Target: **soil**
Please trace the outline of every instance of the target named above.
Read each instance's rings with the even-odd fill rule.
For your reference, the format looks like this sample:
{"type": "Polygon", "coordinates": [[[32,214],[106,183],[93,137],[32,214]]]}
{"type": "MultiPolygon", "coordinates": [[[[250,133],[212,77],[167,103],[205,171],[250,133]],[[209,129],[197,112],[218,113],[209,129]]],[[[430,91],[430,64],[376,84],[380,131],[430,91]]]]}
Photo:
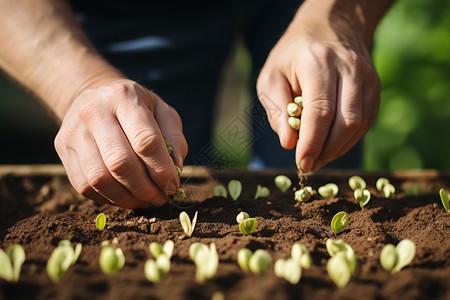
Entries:
{"type": "Polygon", "coordinates": [[[335,182],[341,188],[335,199],[324,199],[316,195],[312,201],[300,204],[293,200],[293,191],[281,192],[273,185],[273,178],[279,174],[286,174],[294,182],[299,183],[295,170],[268,170],[257,172],[234,170],[209,172],[200,168],[186,168],[184,185],[189,201],[181,204],[170,203],[160,208],[138,211],[97,204],[78,195],[71,187],[60,165],[31,167],[0,167],[0,248],[5,249],[12,243],[21,244],[26,252],[26,258],[19,281],[15,283],[0,280],[0,299],[259,299],[450,299],[449,277],[450,273],[450,215],[444,211],[437,192],[440,187],[450,188],[450,174],[433,171],[408,171],[392,173],[374,172],[325,171],[307,176],[306,183],[315,189],[328,182],[335,182]],[[290,256],[291,247],[296,242],[303,243],[313,256],[313,267],[303,270],[300,282],[295,286],[275,276],[272,268],[264,275],[254,275],[241,271],[235,260],[239,249],[246,247],[252,250],[265,249],[272,255],[273,261],[290,256]],[[325,268],[329,257],[325,247],[326,239],[344,239],[353,248],[358,258],[359,266],[346,287],[339,289],[330,279],[325,268]],[[152,284],[144,277],[144,262],[151,257],[147,246],[154,241],[162,243],[168,239],[174,240],[175,246],[170,273],[160,284],[152,284]],[[200,284],[195,281],[195,266],[189,258],[188,249],[193,242],[215,243],[218,250],[220,262],[216,279],[200,284]],[[77,263],[70,267],[59,283],[53,283],[46,274],[46,261],[61,239],[67,239],[84,246],[77,263]],[[386,243],[396,244],[407,237],[416,243],[416,256],[409,265],[396,274],[387,273],[379,264],[379,254],[386,243]],[[125,267],[115,275],[103,275],[98,262],[102,242],[116,238],[126,257],[125,267]],[[355,173],[363,176],[373,197],[368,205],[361,209],[354,198],[346,180],[355,173]],[[225,184],[231,179],[240,179],[243,185],[243,193],[237,201],[213,196],[213,187],[219,183],[225,184]],[[255,233],[246,236],[240,233],[235,217],[241,209],[257,219],[258,223],[255,233]],[[191,216],[199,212],[197,226],[191,238],[185,238],[177,216],[183,209],[191,216]],[[376,179],[382,176],[389,178],[397,190],[395,199],[384,199],[374,188],[376,179]],[[349,214],[349,225],[337,235],[329,225],[334,214],[343,210],[349,214]],[[270,187],[270,197],[253,199],[257,184],[270,187]],[[107,216],[107,225],[103,231],[97,230],[94,220],[101,211],[107,216]],[[404,189],[415,188],[416,196],[406,195],[404,189]]]}

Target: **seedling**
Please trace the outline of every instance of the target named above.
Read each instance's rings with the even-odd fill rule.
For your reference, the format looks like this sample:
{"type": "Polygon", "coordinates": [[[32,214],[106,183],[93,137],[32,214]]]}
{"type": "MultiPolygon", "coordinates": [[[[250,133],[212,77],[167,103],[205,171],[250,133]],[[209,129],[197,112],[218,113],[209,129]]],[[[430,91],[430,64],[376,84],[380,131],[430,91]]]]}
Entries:
{"type": "Polygon", "coordinates": [[[357,263],[357,258],[353,250],[350,245],[347,244],[347,243],[340,239],[332,240],[334,239],[328,239],[326,242],[326,247],[327,251],[331,257],[337,256],[336,255],[341,252],[346,254],[345,255],[345,256],[350,268],[350,270],[352,274],[356,271],[357,263]]]}
{"type": "Polygon", "coordinates": [[[179,216],[180,222],[185,233],[187,237],[191,237],[196,225],[198,213],[198,211],[197,210],[192,221],[192,224],[188,214],[184,211],[182,212],[181,212],[179,216]]]}
{"type": "Polygon", "coordinates": [[[243,248],[239,250],[237,256],[237,260],[238,264],[243,271],[248,272],[249,270],[249,263],[250,259],[253,254],[252,251],[246,248],[243,248]]]}
{"type": "Polygon", "coordinates": [[[359,176],[355,175],[355,176],[350,177],[348,182],[351,189],[355,191],[355,190],[359,189],[363,189],[363,191],[366,187],[366,182],[359,176]]]}
{"type": "Polygon", "coordinates": [[[105,228],[106,222],[106,215],[105,217],[104,213],[101,213],[96,217],[95,222],[97,229],[102,230],[105,228]]]}
{"type": "Polygon", "coordinates": [[[163,244],[165,245],[162,245],[156,242],[152,242],[149,246],[150,253],[151,253],[154,258],[157,259],[160,255],[164,254],[165,255],[169,258],[171,257],[173,252],[174,246],[174,242],[170,240],[168,240],[163,244]]]}
{"type": "Polygon", "coordinates": [[[331,226],[333,230],[336,234],[339,232],[348,225],[348,216],[346,212],[344,211],[340,211],[342,212],[339,212],[333,217],[331,222],[331,226]]]}
{"type": "Polygon", "coordinates": [[[312,258],[309,252],[304,245],[299,243],[295,243],[292,248],[291,253],[291,258],[296,262],[303,268],[307,269],[311,267],[312,263],[312,258]]]}
{"type": "Polygon", "coordinates": [[[448,213],[449,209],[449,196],[447,192],[442,187],[439,191],[439,194],[444,208],[447,213],[448,213]]]}
{"type": "Polygon", "coordinates": [[[257,220],[254,218],[249,218],[245,219],[240,223],[239,228],[241,232],[242,233],[246,235],[253,233],[256,228],[257,224],[257,220]]]}
{"type": "Polygon", "coordinates": [[[354,190],[354,196],[356,200],[357,200],[361,208],[362,208],[368,204],[370,200],[371,196],[369,190],[365,189],[358,189],[354,190]]]}
{"type": "Polygon", "coordinates": [[[18,282],[22,265],[25,260],[25,253],[22,247],[18,244],[13,244],[8,247],[6,252],[0,249],[0,278],[9,281],[13,281],[18,282]]]}
{"type": "Polygon", "coordinates": [[[294,285],[298,283],[300,279],[302,274],[300,265],[295,260],[291,258],[291,259],[284,260],[286,259],[278,259],[275,263],[274,268],[274,272],[277,277],[283,278],[289,282],[294,285]]]}
{"type": "Polygon", "coordinates": [[[243,211],[242,211],[237,215],[236,220],[238,224],[240,224],[246,219],[250,218],[249,214],[243,211]]]}
{"type": "Polygon", "coordinates": [[[261,249],[257,249],[251,256],[248,255],[248,251],[244,256],[243,254],[240,261],[238,256],[238,262],[242,269],[244,269],[243,266],[248,266],[248,269],[254,274],[262,274],[266,272],[272,262],[272,259],[270,255],[267,251],[261,249]],[[245,258],[248,261],[244,261],[245,258]]]}
{"type": "Polygon", "coordinates": [[[102,248],[100,255],[100,266],[102,270],[105,274],[114,274],[121,270],[125,263],[125,258],[123,252],[120,248],[110,245],[109,245],[102,248]]]}
{"type": "Polygon", "coordinates": [[[288,103],[287,108],[287,112],[290,117],[299,117],[301,115],[302,111],[302,110],[301,106],[294,102],[295,103],[288,103]]]}
{"type": "Polygon", "coordinates": [[[144,269],[144,272],[147,279],[148,280],[152,282],[157,283],[161,282],[169,271],[170,271],[170,257],[163,253],[158,256],[156,260],[150,259],[146,261],[144,269]]]}
{"type": "Polygon", "coordinates": [[[395,188],[392,184],[388,184],[384,186],[382,190],[385,198],[394,198],[395,196],[395,188]]]}
{"type": "Polygon", "coordinates": [[[256,190],[255,197],[253,198],[257,199],[261,197],[268,197],[270,195],[270,191],[267,187],[259,185],[258,185],[256,190]]]}
{"type": "Polygon", "coordinates": [[[58,247],[55,248],[47,262],[47,273],[50,278],[53,282],[58,282],[62,277],[70,266],[74,264],[77,260],[81,252],[82,248],[81,244],[77,244],[74,250],[72,243],[67,240],[63,240],[59,242],[58,247]]]}
{"type": "Polygon", "coordinates": [[[301,126],[301,122],[300,118],[294,117],[289,117],[288,119],[288,123],[292,129],[297,130],[295,131],[299,131],[301,126]]]}
{"type": "Polygon", "coordinates": [[[279,188],[283,193],[285,192],[290,188],[292,183],[290,179],[287,176],[283,175],[279,175],[275,177],[274,182],[278,189],[279,188]]]}
{"type": "Polygon", "coordinates": [[[391,244],[386,245],[383,249],[380,254],[380,262],[383,268],[387,271],[394,273],[398,272],[412,261],[415,255],[415,246],[414,242],[408,239],[403,240],[395,247],[391,244]]]}
{"type": "Polygon", "coordinates": [[[339,190],[337,185],[333,183],[329,183],[325,185],[320,187],[319,186],[318,192],[322,197],[327,198],[334,198],[338,194],[338,190],[339,190]]]}
{"type": "Polygon", "coordinates": [[[310,200],[312,195],[312,187],[310,186],[305,186],[305,187],[296,191],[294,195],[294,199],[297,201],[302,202],[306,202],[310,200]]]}
{"type": "Polygon", "coordinates": [[[228,191],[230,195],[230,196],[233,200],[237,200],[241,194],[242,190],[242,185],[240,181],[238,180],[230,180],[228,184],[228,191]]]}
{"type": "Polygon", "coordinates": [[[178,202],[179,202],[183,201],[186,197],[185,190],[184,192],[183,188],[179,187],[174,194],[171,195],[172,199],[178,202]]]}
{"type": "Polygon", "coordinates": [[[376,189],[380,192],[382,192],[384,187],[388,184],[390,183],[389,180],[383,177],[379,178],[376,182],[376,189]]]}
{"type": "Polygon", "coordinates": [[[352,274],[355,272],[357,264],[357,259],[352,248],[348,244],[341,240],[335,240],[329,239],[326,243],[327,250],[331,257],[327,264],[327,270],[330,277],[336,285],[340,288],[344,287],[350,279],[352,274]]]}
{"type": "Polygon", "coordinates": [[[227,193],[228,195],[226,188],[222,185],[216,185],[214,189],[213,193],[215,197],[222,197],[227,198],[227,193]]]}
{"type": "Polygon", "coordinates": [[[190,246],[189,253],[191,258],[194,262],[196,266],[196,280],[201,283],[207,280],[214,278],[216,274],[219,262],[218,256],[215,244],[212,242],[209,248],[205,245],[200,243],[195,243],[190,246]]]}

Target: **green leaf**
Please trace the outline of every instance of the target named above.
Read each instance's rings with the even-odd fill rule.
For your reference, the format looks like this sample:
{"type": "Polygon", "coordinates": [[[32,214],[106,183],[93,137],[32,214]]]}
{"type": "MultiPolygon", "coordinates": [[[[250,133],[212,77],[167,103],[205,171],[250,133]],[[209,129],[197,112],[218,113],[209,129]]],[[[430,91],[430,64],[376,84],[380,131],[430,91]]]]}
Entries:
{"type": "Polygon", "coordinates": [[[170,258],[171,258],[173,253],[174,247],[174,242],[172,240],[168,240],[164,243],[163,248],[163,253],[169,257],[170,258]]]}
{"type": "Polygon", "coordinates": [[[303,244],[295,243],[292,248],[291,253],[291,258],[298,263],[301,267],[306,268],[306,269],[311,267],[312,263],[312,258],[309,252],[303,244]]]}
{"type": "Polygon", "coordinates": [[[329,183],[325,185],[320,187],[319,186],[318,192],[322,197],[327,198],[334,198],[338,194],[338,190],[339,190],[337,185],[333,183],[329,183]]]}
{"type": "MultiPolygon", "coordinates": [[[[202,250],[198,251],[195,258],[196,270],[196,277],[197,281],[201,283],[207,280],[214,278],[216,274],[219,262],[217,251],[214,243],[211,243],[210,247],[206,250],[202,250]]],[[[203,248],[198,248],[201,249],[203,248]]]]}
{"type": "Polygon", "coordinates": [[[59,281],[73,262],[74,252],[73,248],[66,246],[59,246],[55,248],[47,262],[47,273],[51,280],[55,282],[59,281]]]}
{"type": "Polygon", "coordinates": [[[447,213],[448,213],[449,209],[449,196],[447,192],[442,188],[439,190],[439,194],[444,208],[447,213]]]}
{"type": "Polygon", "coordinates": [[[242,211],[237,215],[236,220],[238,224],[239,224],[246,219],[250,218],[249,214],[243,211],[242,211]]]}
{"type": "Polygon", "coordinates": [[[329,254],[333,257],[337,255],[339,253],[343,253],[346,259],[352,274],[356,271],[357,263],[357,258],[353,250],[350,245],[347,244],[347,243],[340,239],[332,240],[334,239],[328,239],[326,242],[326,248],[329,254]]]}
{"type": "Polygon", "coordinates": [[[80,254],[81,254],[82,249],[82,245],[83,244],[79,243],[75,246],[74,250],[74,254],[72,264],[75,264],[78,259],[80,254]]]}
{"type": "Polygon", "coordinates": [[[189,251],[189,257],[195,262],[197,258],[198,253],[209,250],[207,246],[204,244],[199,242],[195,242],[190,246],[189,251]]]}
{"type": "Polygon", "coordinates": [[[10,281],[14,280],[14,272],[12,264],[10,259],[8,255],[4,250],[0,249],[0,278],[4,279],[5,280],[10,281]]]}
{"type": "Polygon", "coordinates": [[[344,228],[348,225],[348,216],[346,212],[342,211],[340,212],[338,212],[333,218],[331,222],[331,226],[333,230],[336,234],[338,233],[344,228]]]}
{"type": "Polygon", "coordinates": [[[214,193],[213,191],[215,197],[222,197],[226,198],[227,196],[227,192],[226,188],[222,185],[217,185],[216,187],[215,185],[214,191],[214,193]]]}
{"type": "Polygon", "coordinates": [[[298,283],[301,277],[301,268],[300,266],[295,260],[291,259],[283,260],[285,259],[280,259],[275,262],[274,269],[275,275],[278,277],[283,278],[289,282],[294,285],[298,283]]]}
{"type": "Polygon", "coordinates": [[[113,246],[106,246],[102,248],[100,255],[100,264],[102,271],[106,274],[112,274],[116,273],[122,269],[125,263],[125,258],[121,249],[113,246]]]}
{"type": "Polygon", "coordinates": [[[170,270],[170,257],[164,253],[160,255],[159,255],[157,259],[156,258],[156,263],[158,267],[163,273],[163,274],[167,274],[170,270]]]}
{"type": "Polygon", "coordinates": [[[382,266],[386,271],[390,272],[393,270],[397,263],[398,259],[398,255],[395,246],[391,244],[387,244],[383,249],[380,254],[380,262],[382,266]]]}
{"type": "Polygon", "coordinates": [[[383,177],[379,178],[376,182],[376,189],[381,192],[382,191],[383,191],[384,186],[385,186],[390,183],[389,180],[383,177]]]}
{"type": "Polygon", "coordinates": [[[355,191],[355,190],[360,189],[364,190],[366,187],[366,182],[359,176],[355,175],[355,176],[350,177],[348,182],[351,189],[355,191]]]}
{"type": "Polygon", "coordinates": [[[254,218],[247,218],[240,223],[239,228],[242,234],[249,234],[253,233],[256,228],[257,224],[257,220],[254,218]]]}
{"type": "Polygon", "coordinates": [[[279,188],[283,193],[285,192],[290,188],[292,183],[290,179],[287,176],[283,175],[279,175],[275,177],[274,182],[278,189],[279,188]]]}
{"type": "Polygon", "coordinates": [[[394,198],[395,196],[395,187],[391,184],[386,184],[382,189],[384,197],[387,198],[394,198]]]}
{"type": "Polygon", "coordinates": [[[17,244],[12,244],[14,245],[10,245],[7,249],[7,253],[12,264],[13,270],[13,279],[14,281],[18,281],[19,279],[22,266],[25,260],[25,253],[21,245],[17,244]]]}
{"type": "Polygon", "coordinates": [[[238,264],[242,270],[246,272],[249,271],[249,263],[250,259],[253,254],[252,251],[246,248],[243,248],[239,250],[237,256],[237,260],[238,264]]]}
{"type": "Polygon", "coordinates": [[[241,194],[242,190],[242,185],[240,181],[238,180],[230,180],[228,184],[228,189],[230,196],[233,200],[237,200],[241,194]]]}
{"type": "Polygon", "coordinates": [[[105,228],[106,222],[106,215],[105,217],[104,213],[100,213],[96,218],[95,223],[96,223],[96,227],[100,230],[103,230],[105,228]]]}
{"type": "Polygon", "coordinates": [[[327,270],[330,277],[336,285],[340,288],[346,286],[351,277],[351,270],[348,262],[344,252],[339,252],[328,261],[327,266],[327,270]]]}
{"type": "Polygon", "coordinates": [[[192,223],[187,213],[183,211],[184,212],[181,212],[179,216],[180,222],[185,233],[187,237],[191,237],[195,227],[197,220],[198,212],[197,210],[192,221],[192,223]]]}
{"type": "Polygon", "coordinates": [[[266,187],[259,185],[258,184],[254,199],[257,199],[261,197],[268,197],[270,194],[270,190],[266,187]]]}
{"type": "Polygon", "coordinates": [[[255,251],[255,252],[251,257],[249,263],[249,268],[252,273],[257,274],[262,274],[266,272],[272,262],[272,259],[269,253],[264,250],[260,249],[259,249],[255,251]]]}
{"type": "Polygon", "coordinates": [[[152,255],[155,259],[161,255],[164,251],[163,250],[163,246],[160,244],[156,242],[152,242],[149,246],[149,250],[152,255]]]}
{"type": "Polygon", "coordinates": [[[150,259],[146,261],[144,268],[145,277],[150,281],[156,283],[157,283],[161,282],[164,276],[164,274],[162,270],[160,270],[156,263],[153,259],[150,259]]]}
{"type": "Polygon", "coordinates": [[[397,245],[396,250],[398,258],[398,259],[397,263],[392,271],[392,273],[399,271],[404,267],[410,263],[413,259],[415,255],[415,250],[416,248],[414,242],[408,239],[404,239],[397,245]]]}
{"type": "Polygon", "coordinates": [[[371,198],[371,194],[370,194],[369,190],[365,189],[357,189],[355,190],[354,191],[354,196],[356,200],[357,200],[361,208],[367,205],[369,202],[371,198]]]}

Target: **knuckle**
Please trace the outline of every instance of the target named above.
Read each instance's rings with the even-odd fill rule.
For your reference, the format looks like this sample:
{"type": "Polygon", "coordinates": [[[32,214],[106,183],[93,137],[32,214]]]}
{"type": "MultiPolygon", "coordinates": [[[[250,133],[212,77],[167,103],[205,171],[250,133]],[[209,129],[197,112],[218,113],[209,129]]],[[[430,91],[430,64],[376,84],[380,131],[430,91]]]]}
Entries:
{"type": "Polygon", "coordinates": [[[356,113],[352,112],[348,112],[344,114],[343,122],[344,128],[348,131],[354,132],[360,130],[362,126],[362,120],[360,115],[356,113]]]}
{"type": "Polygon", "coordinates": [[[334,119],[335,112],[335,108],[328,99],[314,99],[316,100],[312,100],[309,104],[310,109],[314,110],[315,115],[320,119],[330,121],[334,119]]]}
{"type": "Polygon", "coordinates": [[[80,186],[80,190],[79,192],[84,196],[90,191],[90,187],[91,187],[97,190],[101,190],[105,188],[109,183],[109,178],[107,170],[99,168],[89,168],[86,172],[86,176],[87,184],[83,184],[80,186]]]}
{"type": "Polygon", "coordinates": [[[149,156],[161,150],[162,143],[158,143],[158,137],[151,131],[146,128],[139,128],[135,130],[132,141],[132,146],[135,152],[140,155],[149,156]]]}
{"type": "Polygon", "coordinates": [[[329,64],[335,59],[336,55],[333,49],[327,45],[319,42],[315,42],[311,44],[310,49],[318,61],[323,61],[329,64]]]}
{"type": "Polygon", "coordinates": [[[104,155],[104,160],[105,164],[111,173],[119,175],[120,174],[126,174],[129,168],[130,163],[129,165],[130,158],[127,152],[123,150],[118,146],[114,147],[112,147],[107,150],[104,155]]]}
{"type": "Polygon", "coordinates": [[[79,118],[83,121],[87,123],[91,122],[94,119],[99,115],[100,111],[99,106],[94,102],[89,102],[81,105],[79,111],[79,118]]]}

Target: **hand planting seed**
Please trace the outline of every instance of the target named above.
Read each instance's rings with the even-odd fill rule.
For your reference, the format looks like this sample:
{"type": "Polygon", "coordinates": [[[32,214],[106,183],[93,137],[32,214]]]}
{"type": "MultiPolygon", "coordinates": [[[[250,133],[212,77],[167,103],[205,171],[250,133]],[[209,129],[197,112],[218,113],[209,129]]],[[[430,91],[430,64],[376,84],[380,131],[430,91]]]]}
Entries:
{"type": "Polygon", "coordinates": [[[408,239],[403,240],[395,247],[391,244],[386,245],[383,249],[380,254],[380,262],[383,268],[387,271],[394,273],[398,272],[412,261],[415,255],[415,246],[414,242],[408,239]]]}
{"type": "Polygon", "coordinates": [[[180,186],[172,196],[171,194],[172,199],[178,202],[179,202],[183,201],[186,197],[186,196],[185,192],[180,186]]]}
{"type": "Polygon", "coordinates": [[[170,258],[172,255],[174,247],[174,242],[170,240],[168,240],[163,244],[165,245],[162,245],[156,242],[152,242],[149,246],[149,250],[153,257],[156,259],[162,254],[163,254],[170,258]]]}
{"type": "Polygon", "coordinates": [[[214,189],[213,193],[215,197],[222,197],[227,198],[227,192],[226,188],[222,185],[216,185],[214,188],[214,189]]]}
{"type": "Polygon", "coordinates": [[[379,178],[376,182],[376,189],[380,192],[382,192],[383,188],[388,184],[390,183],[389,180],[383,177],[379,178]]]}
{"type": "Polygon", "coordinates": [[[246,248],[243,248],[239,250],[237,256],[237,260],[238,264],[240,267],[244,272],[248,272],[249,270],[249,263],[250,259],[253,254],[252,251],[246,248]]]}
{"type": "Polygon", "coordinates": [[[238,180],[230,180],[228,184],[228,191],[230,195],[230,196],[233,200],[237,200],[241,194],[242,190],[242,185],[240,181],[238,180]]]}
{"type": "Polygon", "coordinates": [[[105,228],[106,222],[106,215],[105,217],[104,213],[101,213],[96,217],[95,222],[97,229],[102,230],[105,228]]]}
{"type": "Polygon", "coordinates": [[[254,218],[249,218],[245,219],[239,224],[239,228],[241,232],[242,233],[246,235],[251,234],[255,231],[257,224],[257,220],[254,218]]]}
{"type": "Polygon", "coordinates": [[[288,125],[289,123],[290,127],[297,131],[301,130],[300,129],[301,123],[300,117],[302,112],[303,106],[303,104],[302,97],[300,96],[294,98],[294,103],[289,103],[287,106],[287,112],[289,116],[288,121],[288,125]]]}
{"type": "Polygon", "coordinates": [[[292,117],[298,117],[300,116],[302,112],[302,108],[296,103],[289,103],[287,106],[287,111],[289,116],[292,117]]]}
{"type": "Polygon", "coordinates": [[[274,268],[274,272],[276,276],[280,278],[284,278],[286,280],[290,283],[294,285],[298,283],[301,277],[301,268],[300,266],[295,260],[291,259],[278,259],[275,263],[274,268]]]}
{"type": "Polygon", "coordinates": [[[212,279],[215,277],[219,263],[217,251],[214,243],[211,243],[209,249],[206,245],[200,243],[195,243],[190,246],[189,253],[191,258],[194,262],[196,266],[196,279],[200,284],[207,280],[212,279]],[[200,245],[205,245],[201,246],[200,245]]]}
{"type": "Polygon", "coordinates": [[[329,183],[325,185],[320,187],[319,186],[318,192],[322,197],[327,198],[334,198],[338,194],[338,190],[339,190],[337,185],[333,183],[329,183]]]}
{"type": "Polygon", "coordinates": [[[362,208],[368,204],[371,198],[371,194],[370,194],[369,190],[365,189],[357,189],[355,190],[354,191],[354,196],[355,198],[358,202],[361,208],[362,208]]]}
{"type": "Polygon", "coordinates": [[[439,193],[441,200],[443,206],[446,212],[448,213],[449,209],[449,196],[447,192],[442,187],[439,191],[439,193]]]}
{"type": "Polygon", "coordinates": [[[74,264],[78,258],[82,248],[81,244],[77,244],[74,250],[72,243],[67,240],[63,240],[59,242],[58,247],[55,248],[47,262],[46,270],[48,275],[53,282],[58,282],[62,277],[70,266],[74,264]]]}
{"type": "Polygon", "coordinates": [[[355,190],[360,189],[366,189],[366,182],[359,176],[355,175],[355,176],[350,177],[348,182],[351,189],[355,191],[355,190]]]}
{"type": "Polygon", "coordinates": [[[272,262],[272,259],[270,255],[267,251],[260,249],[259,249],[255,251],[255,253],[250,257],[249,264],[249,268],[252,273],[257,274],[262,274],[266,272],[272,262]]]}
{"type": "Polygon", "coordinates": [[[287,191],[291,186],[292,182],[291,181],[287,176],[283,175],[279,175],[275,177],[274,182],[278,189],[280,189],[283,193],[287,191]]]}
{"type": "Polygon", "coordinates": [[[331,257],[327,264],[327,270],[331,279],[332,279],[339,288],[343,287],[347,284],[350,279],[352,274],[356,271],[357,259],[352,248],[346,243],[342,240],[338,239],[338,240],[327,239],[326,246],[327,250],[331,257]]]}
{"type": "Polygon", "coordinates": [[[311,267],[312,263],[312,258],[309,252],[304,245],[299,243],[295,243],[292,248],[291,253],[291,258],[296,262],[303,268],[307,269],[311,267]]]}
{"type": "Polygon", "coordinates": [[[236,220],[238,224],[240,224],[246,219],[250,218],[249,214],[243,211],[242,211],[237,215],[236,220]]]}
{"type": "Polygon", "coordinates": [[[336,234],[339,232],[348,225],[348,216],[346,212],[342,211],[340,212],[339,212],[333,217],[331,222],[331,226],[333,230],[336,234]]]}
{"type": "Polygon", "coordinates": [[[147,260],[145,264],[144,271],[145,275],[147,279],[148,280],[155,283],[158,283],[162,281],[166,275],[170,270],[170,259],[167,255],[163,253],[163,254],[159,255],[156,261],[152,259],[147,260]]]}
{"type": "Polygon", "coordinates": [[[302,202],[306,202],[310,200],[312,195],[312,187],[310,186],[305,186],[304,188],[297,190],[294,194],[294,199],[297,201],[302,202]]]}
{"type": "Polygon", "coordinates": [[[18,244],[13,244],[8,247],[6,252],[0,249],[0,278],[8,281],[12,281],[17,282],[19,279],[22,265],[25,260],[25,253],[22,247],[18,244]]]}
{"type": "MultiPolygon", "coordinates": [[[[180,186],[175,192],[175,193],[169,196],[169,198],[175,201],[179,202],[183,201],[186,197],[186,194],[183,188],[180,186]]],[[[172,155],[173,149],[169,140],[165,139],[165,143],[168,153],[172,158],[173,161],[173,159],[172,155]]],[[[181,179],[182,175],[182,170],[176,165],[174,160],[174,164],[179,178],[181,179]]]]}
{"type": "Polygon", "coordinates": [[[114,274],[121,270],[125,263],[125,258],[123,253],[121,249],[114,246],[109,245],[102,248],[100,255],[99,263],[102,270],[105,274],[114,274]]]}
{"type": "Polygon", "coordinates": [[[394,198],[395,196],[395,188],[391,183],[390,185],[389,183],[385,185],[382,190],[383,192],[383,194],[386,199],[389,198],[394,198]]]}
{"type": "Polygon", "coordinates": [[[270,190],[266,187],[259,185],[258,184],[254,199],[257,199],[261,197],[268,197],[270,194],[270,190]]]}
{"type": "Polygon", "coordinates": [[[187,213],[183,211],[184,212],[181,212],[179,216],[180,222],[185,233],[187,237],[191,237],[196,225],[198,213],[198,211],[197,210],[192,221],[192,223],[187,213]]]}
{"type": "Polygon", "coordinates": [[[289,117],[288,119],[288,123],[292,129],[297,130],[295,131],[299,131],[301,126],[301,120],[299,118],[295,117],[289,117]]]}

